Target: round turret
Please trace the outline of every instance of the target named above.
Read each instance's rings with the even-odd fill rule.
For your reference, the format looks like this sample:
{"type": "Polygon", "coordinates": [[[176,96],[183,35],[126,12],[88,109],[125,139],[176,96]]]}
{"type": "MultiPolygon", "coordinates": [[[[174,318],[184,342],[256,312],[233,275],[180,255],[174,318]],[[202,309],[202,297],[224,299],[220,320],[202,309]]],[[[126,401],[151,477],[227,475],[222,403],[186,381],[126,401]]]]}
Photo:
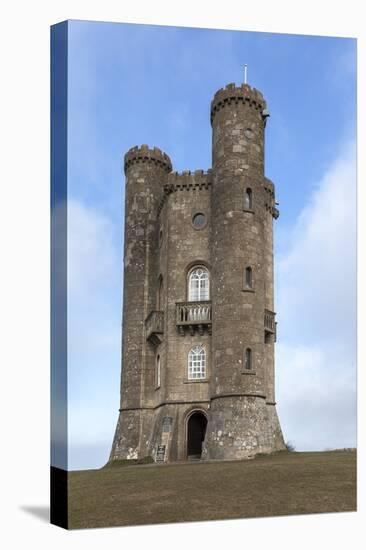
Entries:
{"type": "Polygon", "coordinates": [[[168,173],[172,171],[172,164],[170,159],[168,155],[160,150],[158,147],[149,148],[148,145],[143,144],[139,147],[137,146],[133,147],[125,154],[124,161],[124,170],[126,175],[128,170],[132,166],[139,163],[146,164],[151,164],[156,166],[168,173]]]}
{"type": "Polygon", "coordinates": [[[125,226],[124,249],[124,296],[122,349],[123,363],[123,376],[121,380],[121,420],[117,427],[114,445],[113,457],[134,458],[147,455],[138,434],[143,432],[146,426],[143,422],[149,422],[151,417],[146,413],[143,419],[138,411],[144,399],[151,399],[150,393],[154,392],[153,379],[145,382],[145,376],[153,371],[149,366],[154,360],[154,352],[147,348],[141,335],[147,315],[154,309],[159,274],[157,270],[159,239],[159,224],[158,220],[159,206],[164,195],[164,187],[167,182],[168,175],[172,170],[172,164],[168,155],[156,147],[151,148],[145,145],[135,146],[128,150],[124,157],[125,187],[125,226]],[[133,424],[134,430],[128,429],[133,424]]]}
{"type": "Polygon", "coordinates": [[[237,87],[234,83],[230,83],[224,88],[219,89],[215,94],[211,104],[211,125],[217,112],[226,107],[232,105],[245,104],[258,111],[265,117],[269,115],[266,112],[266,102],[261,92],[256,89],[251,87],[247,84],[242,84],[237,87]]]}
{"type": "Polygon", "coordinates": [[[211,402],[204,456],[208,458],[240,458],[260,449],[268,451],[273,445],[272,439],[263,433],[263,419],[270,414],[267,403],[273,407],[273,338],[267,335],[265,322],[274,324],[273,300],[272,215],[266,207],[270,190],[264,175],[264,128],[268,114],[266,102],[260,92],[246,84],[239,85],[229,84],[215,94],[211,104],[212,145],[211,246],[212,280],[212,357],[211,402]],[[231,435],[235,434],[234,445],[231,435]]]}
{"type": "Polygon", "coordinates": [[[266,119],[268,115],[267,106],[262,93],[246,84],[239,86],[229,84],[215,94],[211,104],[211,122],[213,133],[212,151],[213,169],[220,170],[231,170],[234,164],[238,174],[241,169],[247,175],[255,170],[256,176],[264,174],[264,131],[266,119]]]}

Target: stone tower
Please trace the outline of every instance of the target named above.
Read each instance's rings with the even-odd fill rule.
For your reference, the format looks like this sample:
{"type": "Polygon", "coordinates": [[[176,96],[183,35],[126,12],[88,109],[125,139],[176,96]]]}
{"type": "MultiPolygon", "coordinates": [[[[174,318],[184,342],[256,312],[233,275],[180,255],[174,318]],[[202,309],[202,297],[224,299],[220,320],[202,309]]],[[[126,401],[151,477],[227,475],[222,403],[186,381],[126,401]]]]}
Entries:
{"type": "Polygon", "coordinates": [[[157,461],[184,460],[188,458],[215,459],[238,459],[283,449],[284,443],[275,407],[274,382],[274,347],[276,336],[273,283],[273,218],[278,218],[273,183],[264,176],[264,132],[268,114],[262,94],[246,84],[238,86],[230,84],[216,93],[211,105],[212,143],[212,170],[174,173],[169,157],[156,148],[134,147],[126,153],[124,166],[126,178],[123,331],[121,391],[121,408],[110,459],[130,459],[151,456],[157,461]]]}

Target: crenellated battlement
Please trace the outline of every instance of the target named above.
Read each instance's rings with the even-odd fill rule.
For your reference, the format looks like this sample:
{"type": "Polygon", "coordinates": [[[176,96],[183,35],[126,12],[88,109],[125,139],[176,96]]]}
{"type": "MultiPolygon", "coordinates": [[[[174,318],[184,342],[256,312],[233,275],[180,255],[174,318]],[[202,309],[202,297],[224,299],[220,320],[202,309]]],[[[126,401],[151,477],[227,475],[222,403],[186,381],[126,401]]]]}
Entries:
{"type": "Polygon", "coordinates": [[[175,190],[181,190],[199,188],[206,188],[211,185],[212,175],[212,170],[210,169],[206,171],[202,170],[196,170],[192,172],[188,170],[185,170],[181,172],[171,172],[168,176],[168,181],[165,187],[173,186],[175,190]]]}
{"type": "Polygon", "coordinates": [[[202,170],[196,170],[193,172],[186,170],[179,172],[171,172],[168,176],[168,180],[164,187],[164,194],[160,202],[158,210],[159,215],[169,194],[174,192],[183,191],[198,191],[210,189],[212,182],[212,168],[206,171],[202,170]]]}
{"type": "Polygon", "coordinates": [[[152,163],[159,167],[168,173],[172,171],[172,164],[170,159],[168,155],[160,150],[158,147],[149,148],[148,145],[143,144],[139,147],[137,146],[133,147],[125,154],[124,161],[124,170],[126,174],[129,167],[137,163],[152,163]]]}
{"type": "Polygon", "coordinates": [[[236,87],[235,83],[230,83],[224,88],[219,89],[215,94],[211,104],[211,125],[216,113],[223,108],[228,105],[241,103],[245,103],[251,107],[262,112],[266,109],[266,102],[261,92],[247,84],[242,84],[236,87]]]}

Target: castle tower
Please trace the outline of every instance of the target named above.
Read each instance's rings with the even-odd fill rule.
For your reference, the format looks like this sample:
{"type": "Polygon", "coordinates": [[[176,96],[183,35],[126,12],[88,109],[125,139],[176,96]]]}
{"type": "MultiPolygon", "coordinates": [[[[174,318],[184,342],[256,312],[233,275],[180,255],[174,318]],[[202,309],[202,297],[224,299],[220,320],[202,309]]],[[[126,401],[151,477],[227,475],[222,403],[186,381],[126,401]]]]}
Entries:
{"type": "Polygon", "coordinates": [[[274,186],[264,175],[264,129],[268,114],[262,94],[244,84],[239,87],[231,84],[216,93],[211,105],[213,175],[211,201],[212,220],[211,231],[212,291],[212,358],[211,399],[204,453],[207,458],[242,458],[257,452],[269,452],[285,447],[275,409],[274,396],[274,342],[276,329],[273,299],[273,250],[272,217],[277,215],[274,205],[274,186]]]}
{"type": "Polygon", "coordinates": [[[155,309],[155,298],[157,291],[158,227],[157,219],[159,203],[163,195],[163,187],[172,168],[170,158],[158,148],[149,149],[147,145],[143,145],[139,148],[135,146],[126,153],[124,161],[124,169],[126,178],[125,191],[124,281],[123,305],[122,360],[120,413],[112,449],[112,457],[133,458],[147,455],[146,442],[149,438],[153,411],[151,404],[154,387],[154,355],[144,336],[144,322],[149,312],[155,309]]]}
{"type": "Polygon", "coordinates": [[[229,85],[215,94],[211,105],[212,141],[212,170],[174,173],[168,156],[157,148],[135,147],[125,155],[126,193],[121,408],[110,459],[151,457],[158,461],[185,460],[189,458],[216,459],[237,459],[285,448],[275,407],[274,386],[274,348],[276,328],[273,298],[273,218],[279,216],[275,204],[273,183],[264,176],[264,130],[268,114],[263,96],[247,85],[229,85]]]}

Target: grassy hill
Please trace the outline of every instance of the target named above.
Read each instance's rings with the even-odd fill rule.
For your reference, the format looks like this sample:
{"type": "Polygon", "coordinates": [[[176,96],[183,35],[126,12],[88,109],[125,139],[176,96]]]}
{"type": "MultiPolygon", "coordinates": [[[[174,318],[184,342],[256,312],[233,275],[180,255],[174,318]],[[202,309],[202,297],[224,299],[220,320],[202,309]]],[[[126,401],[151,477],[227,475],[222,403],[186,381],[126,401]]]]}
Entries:
{"type": "Polygon", "coordinates": [[[339,450],[324,452],[283,452],[271,455],[261,456],[247,461],[179,463],[164,465],[121,465],[107,466],[99,470],[74,471],[69,473],[69,528],[103,527],[189,521],[197,521],[316,513],[356,511],[356,450],[339,450]]]}

